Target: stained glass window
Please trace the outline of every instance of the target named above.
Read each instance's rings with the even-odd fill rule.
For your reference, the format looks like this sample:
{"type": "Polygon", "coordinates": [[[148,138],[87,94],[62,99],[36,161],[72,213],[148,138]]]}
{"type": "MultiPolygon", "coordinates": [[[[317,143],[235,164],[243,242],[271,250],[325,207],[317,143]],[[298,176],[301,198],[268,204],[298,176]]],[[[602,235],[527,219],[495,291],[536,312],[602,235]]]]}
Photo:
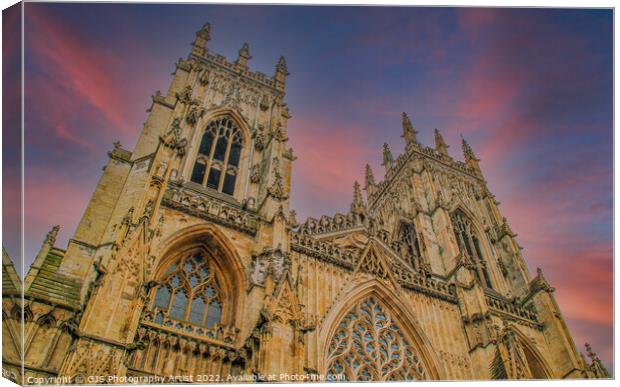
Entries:
{"type": "Polygon", "coordinates": [[[417,351],[404,336],[390,314],[375,298],[371,297],[358,304],[347,313],[339,325],[329,344],[327,358],[327,372],[331,380],[370,381],[386,381],[423,380],[427,378],[424,366],[417,351]]]}
{"type": "Polygon", "coordinates": [[[192,172],[191,177],[191,181],[227,194],[233,195],[238,172],[239,161],[243,144],[241,132],[239,128],[230,116],[226,116],[209,122],[202,137],[192,172]]]}
{"type": "Polygon", "coordinates": [[[155,290],[152,309],[157,312],[155,322],[162,323],[164,315],[170,318],[191,323],[195,325],[210,327],[220,322],[222,313],[221,302],[221,292],[216,272],[204,254],[200,253],[195,253],[185,257],[171,266],[166,272],[161,285],[155,290]]]}
{"type": "Polygon", "coordinates": [[[475,274],[478,280],[485,286],[492,289],[492,284],[485,260],[483,256],[480,248],[478,236],[472,223],[465,213],[459,209],[452,212],[451,219],[454,233],[461,253],[466,254],[470,257],[476,266],[475,274]]]}

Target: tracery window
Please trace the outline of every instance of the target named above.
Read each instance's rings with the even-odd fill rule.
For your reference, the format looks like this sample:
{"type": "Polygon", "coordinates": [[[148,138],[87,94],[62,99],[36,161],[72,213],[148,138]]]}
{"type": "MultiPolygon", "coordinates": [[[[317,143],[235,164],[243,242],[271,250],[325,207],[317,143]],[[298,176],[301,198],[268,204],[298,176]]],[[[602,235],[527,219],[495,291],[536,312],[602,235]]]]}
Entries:
{"type": "Polygon", "coordinates": [[[160,324],[167,318],[187,322],[194,325],[209,328],[220,322],[222,313],[221,288],[216,269],[202,252],[194,252],[171,265],[166,271],[159,287],[155,290],[152,308],[155,314],[154,322],[160,324]]]}
{"type": "Polygon", "coordinates": [[[342,380],[343,377],[350,381],[382,381],[423,380],[427,378],[424,366],[417,351],[404,336],[390,314],[373,296],[356,305],[343,319],[329,344],[327,358],[327,373],[331,380],[342,380]]]}
{"type": "Polygon", "coordinates": [[[191,176],[191,181],[229,195],[233,195],[236,181],[243,142],[241,131],[238,126],[230,116],[225,116],[208,123],[201,140],[191,176]]]}
{"type": "Polygon", "coordinates": [[[452,212],[451,219],[454,233],[461,253],[466,255],[471,258],[476,267],[475,275],[480,282],[485,286],[492,289],[492,284],[488,270],[486,261],[483,256],[480,246],[479,239],[472,223],[465,213],[459,209],[452,212]]]}
{"type": "Polygon", "coordinates": [[[420,242],[414,226],[413,224],[406,222],[401,222],[398,234],[398,240],[400,248],[400,252],[403,257],[411,263],[415,270],[419,270],[421,267],[421,259],[420,242]]]}

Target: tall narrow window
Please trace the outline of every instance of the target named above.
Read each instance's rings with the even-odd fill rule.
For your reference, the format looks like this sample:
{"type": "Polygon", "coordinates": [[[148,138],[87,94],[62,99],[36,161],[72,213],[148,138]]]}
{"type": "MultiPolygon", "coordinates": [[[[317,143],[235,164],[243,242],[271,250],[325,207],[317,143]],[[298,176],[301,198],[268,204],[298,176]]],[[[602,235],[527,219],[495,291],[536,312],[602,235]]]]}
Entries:
{"type": "Polygon", "coordinates": [[[411,263],[415,270],[419,270],[421,267],[421,255],[419,239],[413,224],[406,222],[402,222],[399,227],[398,238],[401,256],[411,263]]]}
{"type": "Polygon", "coordinates": [[[221,302],[221,292],[216,273],[210,262],[203,253],[194,253],[184,257],[169,268],[163,278],[160,286],[156,289],[152,307],[159,319],[154,322],[162,324],[164,321],[163,317],[186,322],[199,326],[210,328],[220,322],[222,313],[221,302]]]}
{"type": "Polygon", "coordinates": [[[191,181],[229,195],[233,195],[235,187],[243,142],[240,129],[230,116],[226,116],[209,122],[202,137],[192,172],[191,177],[191,181]]]}
{"type": "Polygon", "coordinates": [[[470,257],[476,266],[476,270],[475,274],[478,280],[485,286],[492,289],[492,284],[488,270],[486,261],[483,256],[480,248],[478,236],[473,225],[468,217],[461,210],[457,209],[452,213],[451,218],[454,233],[461,253],[470,257]]]}

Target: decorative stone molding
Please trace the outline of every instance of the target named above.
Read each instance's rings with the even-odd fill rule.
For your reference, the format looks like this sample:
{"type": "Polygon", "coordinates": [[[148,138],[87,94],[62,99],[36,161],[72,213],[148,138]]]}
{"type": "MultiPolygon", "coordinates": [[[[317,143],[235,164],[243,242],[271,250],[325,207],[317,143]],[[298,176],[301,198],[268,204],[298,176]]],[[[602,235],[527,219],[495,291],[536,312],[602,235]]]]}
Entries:
{"type": "Polygon", "coordinates": [[[530,307],[526,307],[520,304],[515,299],[511,302],[500,295],[487,289],[485,292],[485,300],[491,312],[499,316],[511,318],[529,325],[538,329],[543,328],[539,322],[537,313],[530,307]]]}
{"type": "Polygon", "coordinates": [[[287,200],[289,196],[284,186],[284,182],[279,170],[280,167],[279,160],[276,156],[273,160],[273,170],[272,168],[273,177],[272,184],[268,187],[267,191],[268,195],[279,201],[287,200]]]}
{"type": "Polygon", "coordinates": [[[181,138],[182,130],[180,127],[180,118],[174,118],[169,129],[163,136],[160,136],[160,141],[166,146],[175,150],[178,156],[181,157],[185,155],[186,149],[188,144],[187,139],[181,138]]]}
{"type": "Polygon", "coordinates": [[[166,192],[162,201],[162,204],[170,208],[175,209],[200,218],[212,221],[216,223],[231,227],[248,234],[255,235],[258,227],[259,217],[252,213],[206,195],[190,191],[183,188],[169,188],[166,192]]]}
{"type": "Polygon", "coordinates": [[[210,343],[222,347],[226,347],[231,345],[235,342],[238,331],[234,326],[217,324],[210,328],[200,326],[163,316],[161,322],[154,323],[156,315],[154,311],[144,310],[141,320],[141,326],[138,330],[138,341],[150,331],[156,331],[165,335],[165,340],[169,340],[173,339],[178,340],[181,338],[202,342],[210,343]]]}
{"type": "Polygon", "coordinates": [[[315,238],[295,232],[292,232],[290,237],[291,247],[292,250],[335,264],[346,269],[353,270],[359,258],[359,251],[344,250],[340,249],[328,242],[321,241],[315,238]]]}

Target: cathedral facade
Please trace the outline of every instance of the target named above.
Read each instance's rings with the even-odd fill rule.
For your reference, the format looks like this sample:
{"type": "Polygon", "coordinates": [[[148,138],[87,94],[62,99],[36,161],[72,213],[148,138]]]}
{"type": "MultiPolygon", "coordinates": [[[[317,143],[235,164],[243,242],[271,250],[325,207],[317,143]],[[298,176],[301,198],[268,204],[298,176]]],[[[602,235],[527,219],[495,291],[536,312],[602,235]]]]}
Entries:
{"type": "Polygon", "coordinates": [[[178,60],[168,92],[155,92],[144,127],[133,152],[116,143],[82,219],[66,250],[54,245],[59,226],[52,229],[23,281],[24,299],[20,298],[22,283],[7,255],[3,254],[3,367],[20,383],[226,382],[269,381],[550,379],[609,377],[601,362],[588,346],[588,360],[578,351],[543,273],[530,274],[513,233],[487,186],[473,149],[463,140],[464,163],[453,159],[440,133],[435,130],[435,148],[422,146],[406,113],[401,116],[405,152],[395,158],[384,144],[382,180],[367,165],[364,186],[354,184],[349,212],[298,222],[290,204],[291,169],[296,158],[288,143],[287,123],[291,116],[284,100],[288,73],[284,57],[278,60],[273,77],[249,70],[250,50],[245,43],[233,63],[207,49],[211,30],[208,23],[198,31],[187,59],[178,60]]]}

